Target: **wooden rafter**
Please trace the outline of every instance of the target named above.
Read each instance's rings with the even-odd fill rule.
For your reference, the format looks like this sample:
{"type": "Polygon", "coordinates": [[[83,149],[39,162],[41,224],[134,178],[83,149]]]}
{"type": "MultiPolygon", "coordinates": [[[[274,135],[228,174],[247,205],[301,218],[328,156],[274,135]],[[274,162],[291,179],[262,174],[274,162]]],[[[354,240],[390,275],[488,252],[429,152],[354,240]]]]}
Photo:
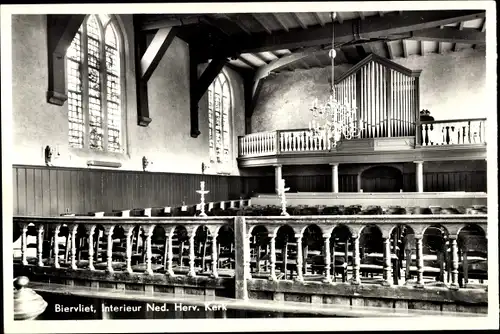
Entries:
{"type": "Polygon", "coordinates": [[[307,29],[307,25],[301,20],[297,14],[292,12],[293,13],[290,13],[294,19],[302,28],[303,29],[307,29]]]}
{"type": "Polygon", "coordinates": [[[234,23],[238,28],[246,34],[248,35],[252,35],[251,31],[245,26],[243,24],[241,21],[230,16],[225,14],[220,14],[229,21],[234,23]]]}
{"type": "Polygon", "coordinates": [[[420,41],[420,52],[421,56],[424,56],[425,54],[424,41],[420,41]]]}
{"type": "Polygon", "coordinates": [[[272,34],[273,32],[271,28],[256,14],[251,14],[251,15],[259,24],[261,26],[265,29],[268,34],[272,34]]]}
{"type": "Polygon", "coordinates": [[[289,29],[285,22],[283,22],[283,21],[279,16],[275,14],[271,14],[275,20],[281,27],[281,28],[287,32],[289,31],[289,29]]]}
{"type": "Polygon", "coordinates": [[[343,21],[343,16],[341,12],[337,12],[336,15],[336,20],[341,24],[343,24],[344,20],[343,21]]]}
{"type": "Polygon", "coordinates": [[[358,12],[358,14],[361,20],[364,20],[365,18],[365,16],[363,12],[358,12]]]}
{"type": "MultiPolygon", "coordinates": [[[[414,36],[418,36],[423,35],[418,30],[434,28],[444,24],[452,23],[462,20],[469,20],[484,17],[485,11],[414,11],[412,12],[406,12],[402,15],[398,15],[393,13],[387,13],[383,18],[376,16],[366,17],[362,25],[359,30],[359,36],[367,39],[384,37],[396,34],[400,34],[414,32],[414,36]]],[[[250,53],[280,49],[294,49],[292,48],[329,44],[331,40],[331,22],[323,27],[310,27],[309,29],[297,30],[273,34],[272,36],[259,34],[252,38],[245,39],[239,38],[241,52],[246,52],[250,53]]],[[[357,24],[355,20],[344,21],[344,24],[335,23],[336,41],[344,43],[350,42],[355,38],[354,33],[352,28],[352,24],[357,24]]],[[[239,43],[235,39],[234,43],[239,43]]]]}
{"type": "Polygon", "coordinates": [[[258,65],[251,62],[245,58],[243,57],[245,56],[241,55],[238,58],[238,60],[249,66],[253,69],[257,67],[258,67],[258,65]]]}
{"type": "Polygon", "coordinates": [[[458,26],[459,30],[463,30],[464,26],[464,21],[461,21],[459,24],[459,28],[458,26]]]}
{"type": "Polygon", "coordinates": [[[481,32],[485,32],[486,26],[486,18],[484,18],[480,29],[481,32]]]}
{"type": "Polygon", "coordinates": [[[439,54],[443,54],[444,52],[444,47],[443,42],[439,42],[438,45],[438,52],[439,54]]]}
{"type": "Polygon", "coordinates": [[[395,59],[394,54],[391,42],[386,42],[385,45],[386,45],[389,57],[389,59],[395,59]]]}
{"type": "Polygon", "coordinates": [[[201,16],[196,15],[194,16],[189,16],[177,18],[168,17],[157,20],[144,20],[139,26],[139,30],[146,31],[150,30],[154,30],[178,26],[197,24],[201,22],[201,16]]]}
{"type": "Polygon", "coordinates": [[[320,16],[317,12],[314,12],[312,13],[318,23],[322,26],[326,25],[325,24],[320,16]]]}
{"type": "Polygon", "coordinates": [[[442,29],[434,28],[411,32],[411,39],[416,40],[434,41],[455,43],[474,44],[478,44],[485,43],[486,39],[486,35],[485,32],[480,32],[475,29],[469,28],[464,28],[460,30],[454,28],[446,27],[442,29]]]}

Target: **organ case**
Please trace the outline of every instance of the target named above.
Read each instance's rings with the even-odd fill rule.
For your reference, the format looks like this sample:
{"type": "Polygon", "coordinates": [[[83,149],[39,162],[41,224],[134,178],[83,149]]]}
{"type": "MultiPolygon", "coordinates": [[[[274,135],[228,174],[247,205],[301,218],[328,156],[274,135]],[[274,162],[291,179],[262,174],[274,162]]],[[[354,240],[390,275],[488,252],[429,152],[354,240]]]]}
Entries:
{"type": "Polygon", "coordinates": [[[419,118],[419,77],[422,70],[411,70],[389,60],[374,54],[370,54],[335,81],[335,86],[337,99],[348,104],[354,104],[357,109],[357,117],[362,119],[363,130],[360,137],[365,138],[396,137],[415,136],[419,118]]]}

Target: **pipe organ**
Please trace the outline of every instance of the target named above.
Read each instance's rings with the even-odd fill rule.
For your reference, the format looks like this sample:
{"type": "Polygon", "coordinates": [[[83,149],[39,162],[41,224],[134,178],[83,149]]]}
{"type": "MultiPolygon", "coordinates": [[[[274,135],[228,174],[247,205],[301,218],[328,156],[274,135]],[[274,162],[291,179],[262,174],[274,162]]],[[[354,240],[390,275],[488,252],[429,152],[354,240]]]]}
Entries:
{"type": "Polygon", "coordinates": [[[337,99],[348,104],[354,104],[357,109],[357,117],[362,120],[363,130],[360,138],[416,136],[416,128],[419,118],[419,91],[418,87],[420,71],[413,71],[384,58],[371,54],[338,79],[335,85],[337,99]]]}

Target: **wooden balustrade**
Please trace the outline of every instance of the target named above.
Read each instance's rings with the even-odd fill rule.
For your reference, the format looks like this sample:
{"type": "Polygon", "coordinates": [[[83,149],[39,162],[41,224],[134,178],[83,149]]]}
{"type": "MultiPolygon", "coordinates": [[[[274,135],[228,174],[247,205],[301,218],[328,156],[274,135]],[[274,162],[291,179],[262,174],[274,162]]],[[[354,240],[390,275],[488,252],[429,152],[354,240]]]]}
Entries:
{"type": "Polygon", "coordinates": [[[478,119],[450,120],[420,122],[421,140],[420,144],[423,146],[459,145],[478,144],[486,144],[486,138],[485,133],[486,119],[484,118],[480,118],[478,119]]]}
{"type": "Polygon", "coordinates": [[[277,153],[277,136],[276,132],[263,132],[259,133],[255,133],[239,137],[239,154],[242,156],[250,156],[269,155],[277,153]]]}
{"type": "MultiPolygon", "coordinates": [[[[375,117],[374,121],[363,119],[363,127],[362,140],[370,140],[374,138],[406,136],[417,136],[417,146],[469,145],[470,144],[486,144],[486,118],[474,119],[431,121],[420,122],[416,125],[413,116],[413,108],[407,112],[408,118],[390,118],[382,120],[375,117]],[[414,131],[417,126],[420,131],[414,131]]],[[[289,130],[279,130],[275,132],[268,132],[251,134],[239,137],[239,157],[253,157],[271,155],[307,152],[328,152],[331,148],[331,144],[327,137],[314,137],[308,129],[293,129],[289,130]]],[[[410,105],[414,104],[410,94],[408,100],[410,105]]]]}
{"type": "Polygon", "coordinates": [[[130,275],[203,276],[215,278],[222,276],[233,277],[239,269],[247,279],[314,281],[326,284],[341,282],[355,284],[409,285],[417,287],[434,286],[457,289],[461,286],[471,287],[469,278],[480,277],[480,283],[487,278],[487,214],[385,215],[362,211],[360,215],[315,216],[225,217],[138,217],[128,216],[14,217],[14,223],[19,226],[21,245],[20,253],[14,255],[14,264],[24,267],[49,267],[67,271],[86,272],[122,272],[130,275]],[[482,252],[482,256],[472,256],[473,251],[482,252]],[[30,242],[37,246],[30,250],[30,242]]]}

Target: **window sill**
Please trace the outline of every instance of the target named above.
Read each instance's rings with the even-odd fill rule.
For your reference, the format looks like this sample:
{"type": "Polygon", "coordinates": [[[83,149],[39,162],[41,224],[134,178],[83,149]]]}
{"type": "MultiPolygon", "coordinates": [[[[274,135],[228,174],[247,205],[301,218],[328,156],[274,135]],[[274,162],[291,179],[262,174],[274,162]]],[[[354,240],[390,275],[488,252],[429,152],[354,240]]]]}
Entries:
{"type": "Polygon", "coordinates": [[[109,159],[118,160],[122,160],[128,157],[128,154],[124,152],[108,152],[96,150],[85,148],[77,148],[69,147],[69,153],[79,158],[86,158],[90,160],[103,160],[109,159]]]}

